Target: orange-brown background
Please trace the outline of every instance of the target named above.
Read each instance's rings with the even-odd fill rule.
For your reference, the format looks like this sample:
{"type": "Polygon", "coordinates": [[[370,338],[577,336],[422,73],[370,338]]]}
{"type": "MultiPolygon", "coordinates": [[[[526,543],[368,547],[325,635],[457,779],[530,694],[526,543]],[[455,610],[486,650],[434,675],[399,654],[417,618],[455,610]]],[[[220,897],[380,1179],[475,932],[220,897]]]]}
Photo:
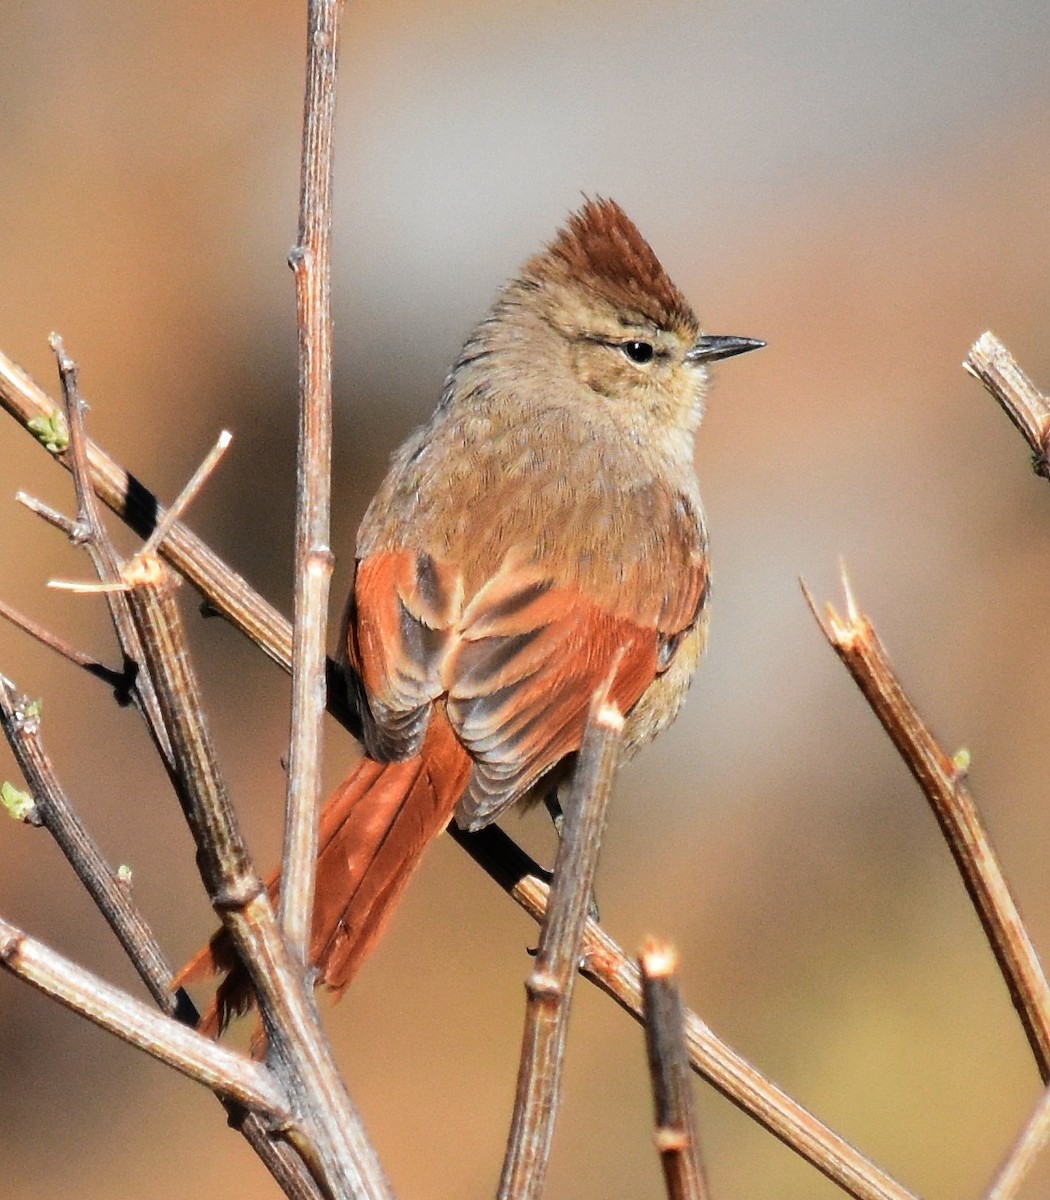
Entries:
{"type": "MultiPolygon", "coordinates": [[[[820,598],[836,595],[840,553],[912,692],[948,745],[972,750],[972,782],[1038,946],[1050,949],[1046,733],[1050,720],[1050,489],[1027,470],[1025,447],[959,362],[982,329],[995,328],[1034,377],[1050,387],[1050,10],[1043,2],[777,3],[358,3],[345,10],[336,184],[336,591],[345,586],[356,522],[393,446],[434,404],[448,361],[501,280],[548,236],[583,192],[614,195],[635,218],[712,330],[765,337],[769,349],[719,368],[698,450],[714,548],[712,646],[679,726],[621,775],[598,887],[606,924],[629,947],[655,932],[680,945],[687,998],[722,1035],[914,1189],[929,1197],[977,1196],[1040,1092],[1026,1044],[929,813],[805,609],[795,580],[801,572],[820,598]]],[[[169,499],[224,425],[237,435],[228,460],[194,510],[192,524],[275,601],[288,609],[294,423],[294,293],[284,259],[295,233],[304,5],[199,3],[3,5],[0,22],[0,345],[53,390],[47,334],[58,329],[81,364],[95,437],[169,499]]],[[[347,1076],[400,1195],[435,1199],[492,1194],[508,1120],[532,927],[460,853],[436,846],[383,947],[329,1021],[347,1076]]],[[[275,1193],[211,1098],[4,977],[0,979],[0,1178],[10,1200],[142,1195],[233,1199],[275,1193]]],[[[191,951],[212,924],[195,882],[190,843],[135,717],[11,629],[0,629],[0,668],[45,704],[45,734],[59,771],[110,857],[133,865],[137,895],[175,961],[191,951]]],[[[659,1196],[640,1031],[592,989],[581,988],[570,1038],[565,1099],[548,1195],[574,1199],[659,1196]]],[[[287,697],[285,679],[227,627],[192,621],[216,735],[254,847],[267,865],[277,852],[287,697]]],[[[71,507],[67,478],[7,422],[0,425],[0,594],[99,654],[112,653],[101,601],[44,591],[49,576],[85,576],[87,564],[12,501],[18,487],[71,507]]],[[[0,912],[112,978],[135,982],[45,835],[0,822],[0,912]]],[[[698,1087],[702,1139],[716,1197],[831,1198],[837,1191],[703,1085],[698,1087]]],[[[327,754],[333,780],[355,751],[333,728],[327,754]]],[[[550,856],[540,819],[506,823],[550,856]]],[[[1023,1195],[1046,1195],[1050,1164],[1023,1195]]]]}

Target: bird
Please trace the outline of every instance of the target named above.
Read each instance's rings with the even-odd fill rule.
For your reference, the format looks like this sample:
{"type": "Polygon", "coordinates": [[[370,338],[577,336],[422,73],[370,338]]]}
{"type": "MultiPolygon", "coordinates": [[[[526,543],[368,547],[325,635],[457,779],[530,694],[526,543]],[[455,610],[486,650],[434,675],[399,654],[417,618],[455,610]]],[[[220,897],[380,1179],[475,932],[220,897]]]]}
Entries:
{"type": "MultiPolygon", "coordinates": [[[[708,540],[694,464],[694,439],[702,418],[709,363],[760,348],[760,339],[704,333],[692,308],[625,211],[611,198],[589,198],[503,288],[461,348],[431,419],[402,444],[361,522],[339,646],[349,700],[365,755],[322,808],[310,956],[316,983],[341,996],[380,937],[425,849],[453,818],[463,830],[479,830],[518,803],[554,797],[569,781],[594,693],[601,685],[625,717],[622,756],[627,758],[669,726],[679,712],[706,642],[709,591],[708,540]]],[[[200,1027],[214,1036],[253,1002],[248,976],[221,929],[177,976],[177,985],[225,973],[200,1027]]],[[[267,884],[275,901],[281,882],[276,872],[267,884]]]]}

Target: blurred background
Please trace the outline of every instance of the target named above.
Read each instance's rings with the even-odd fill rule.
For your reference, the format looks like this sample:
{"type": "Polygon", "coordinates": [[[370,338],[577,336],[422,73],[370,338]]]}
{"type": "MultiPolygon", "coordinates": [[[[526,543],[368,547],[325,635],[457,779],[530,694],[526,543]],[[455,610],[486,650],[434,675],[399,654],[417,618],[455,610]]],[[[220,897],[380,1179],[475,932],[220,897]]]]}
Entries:
{"type": "MultiPolygon", "coordinates": [[[[994,328],[1037,382],[1050,388],[1050,10],[1044,1],[636,3],[354,2],[345,9],[336,172],[336,598],[345,590],[356,524],[394,446],[431,411],[454,353],[502,280],[551,235],[584,193],[614,196],[627,208],[711,330],[766,338],[769,349],[719,367],[697,451],[713,544],[714,601],[709,655],[678,726],[621,773],[598,884],[605,923],[628,948],[657,933],[680,946],[687,999],[720,1035],[912,1189],[927,1197],[977,1197],[1040,1094],[1039,1078],[988,949],[924,801],[806,611],[797,580],[837,601],[840,554],[910,691],[949,750],[970,749],[973,786],[1037,946],[1050,949],[1046,732],[1050,722],[1050,489],[1030,472],[1024,443],[960,362],[979,333],[994,328]]],[[[296,330],[287,252],[295,239],[305,6],[62,2],[0,6],[0,347],[56,393],[47,335],[57,329],[81,365],[93,436],[169,500],[224,426],[236,434],[231,453],[192,512],[191,525],[285,612],[290,604],[296,330]]],[[[349,1081],[400,1196],[437,1199],[493,1194],[509,1120],[532,926],[460,852],[444,840],[433,848],[385,942],[328,1021],[349,1081]]],[[[277,1193],[210,1097],[3,976],[0,980],[0,1171],[10,1200],[138,1195],[230,1200],[277,1193]]],[[[0,669],[43,703],[45,738],[62,778],[111,859],[133,866],[136,895],[177,963],[211,931],[186,832],[134,713],[117,710],[103,688],[3,626],[0,669]]],[[[590,987],[579,988],[548,1196],[568,1199],[661,1196],[640,1030],[590,987]]],[[[253,847],[266,867],[278,852],[289,692],[282,674],[222,622],[200,622],[187,589],[186,607],[215,732],[253,847]]],[[[0,425],[0,595],[92,652],[113,658],[102,600],[46,591],[49,577],[87,578],[88,563],[13,501],[20,487],[73,511],[69,479],[6,418],[0,425]]],[[[0,912],[108,977],[135,988],[131,972],[45,834],[0,820],[0,912]]],[[[823,1198],[841,1193],[702,1083],[697,1086],[702,1143],[715,1197],[823,1198]]],[[[547,860],[553,851],[542,817],[504,822],[547,860]]],[[[333,726],[326,767],[333,783],[358,752],[333,726]]],[[[1047,1195],[1050,1161],[1022,1195],[1047,1195]]],[[[5,745],[0,778],[15,774],[5,745]]]]}

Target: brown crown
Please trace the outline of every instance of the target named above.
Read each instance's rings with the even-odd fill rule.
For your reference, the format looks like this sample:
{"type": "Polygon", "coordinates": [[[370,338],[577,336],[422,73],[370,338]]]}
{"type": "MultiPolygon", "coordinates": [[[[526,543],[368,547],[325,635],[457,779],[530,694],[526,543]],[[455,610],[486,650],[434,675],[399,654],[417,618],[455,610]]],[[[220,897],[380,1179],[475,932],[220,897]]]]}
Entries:
{"type": "Polygon", "coordinates": [[[698,322],[688,302],[667,274],[651,248],[632,221],[615,201],[600,198],[590,199],[570,217],[546,251],[527,264],[525,273],[538,276],[567,275],[617,306],[638,313],[665,328],[675,327],[698,328],[698,322]]]}

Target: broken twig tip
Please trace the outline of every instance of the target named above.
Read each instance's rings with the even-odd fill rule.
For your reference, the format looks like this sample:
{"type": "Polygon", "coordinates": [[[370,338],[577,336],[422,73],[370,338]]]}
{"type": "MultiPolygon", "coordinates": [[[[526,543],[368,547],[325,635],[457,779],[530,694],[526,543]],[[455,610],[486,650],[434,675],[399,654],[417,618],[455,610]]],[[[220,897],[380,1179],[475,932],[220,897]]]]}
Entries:
{"type": "Polygon", "coordinates": [[[622,731],[625,722],[622,714],[617,706],[613,703],[603,702],[599,707],[595,716],[595,724],[616,732],[622,731]]]}
{"type": "Polygon", "coordinates": [[[641,956],[641,963],[644,974],[650,978],[658,978],[672,976],[678,971],[679,961],[677,951],[669,944],[655,941],[649,943],[643,950],[641,956]]]}
{"type": "Polygon", "coordinates": [[[859,611],[844,559],[840,555],[839,562],[839,571],[841,584],[843,589],[846,606],[847,621],[851,624],[856,623],[859,619],[859,611]]]}

